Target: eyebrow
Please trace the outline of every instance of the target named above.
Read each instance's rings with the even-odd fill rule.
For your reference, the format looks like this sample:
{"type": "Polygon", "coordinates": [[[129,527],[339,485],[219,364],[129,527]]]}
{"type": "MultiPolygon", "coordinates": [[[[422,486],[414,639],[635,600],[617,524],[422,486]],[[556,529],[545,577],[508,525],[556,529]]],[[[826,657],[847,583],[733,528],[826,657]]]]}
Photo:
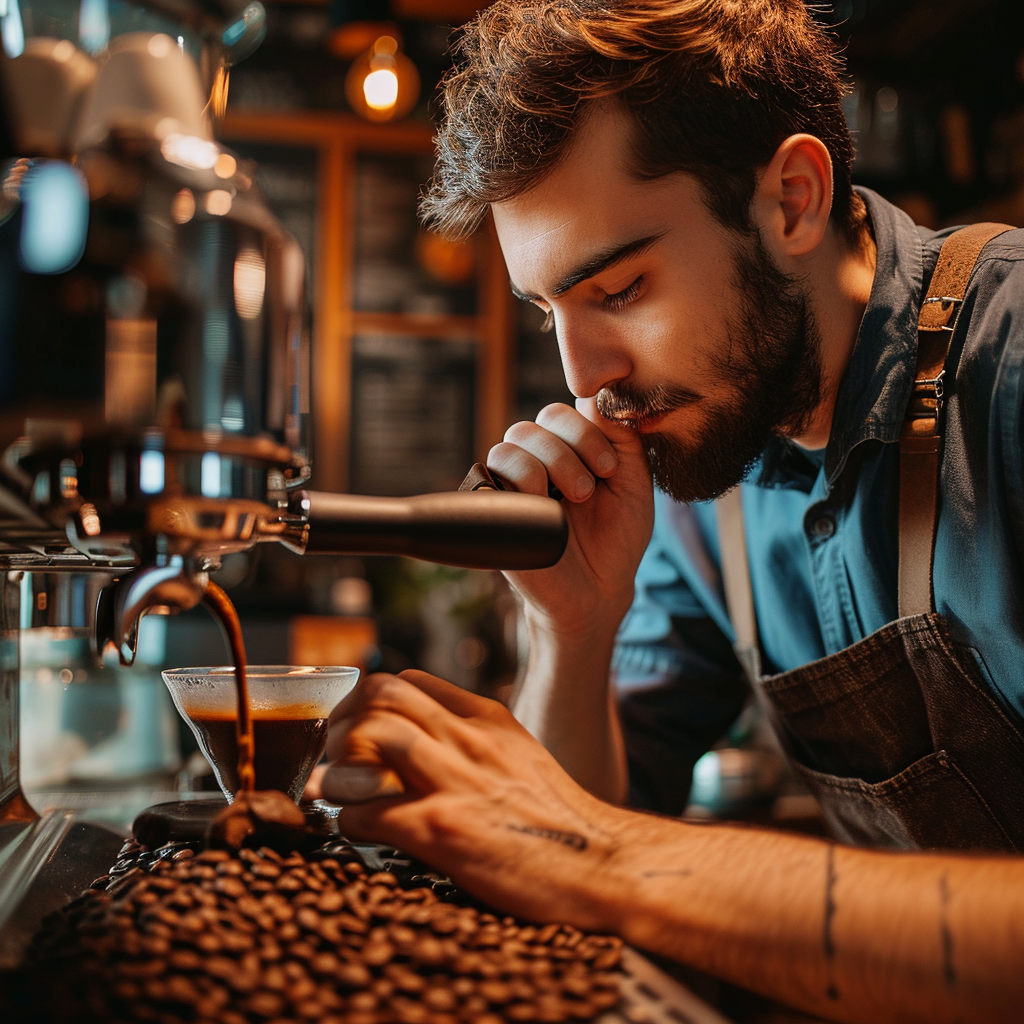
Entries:
{"type": "MultiPolygon", "coordinates": [[[[597,253],[576,267],[567,274],[552,288],[551,295],[556,296],[563,294],[582,282],[632,257],[643,254],[664,236],[665,231],[626,242],[597,253]]],[[[522,292],[513,282],[510,289],[517,298],[528,301],[537,301],[541,296],[522,292]]]]}

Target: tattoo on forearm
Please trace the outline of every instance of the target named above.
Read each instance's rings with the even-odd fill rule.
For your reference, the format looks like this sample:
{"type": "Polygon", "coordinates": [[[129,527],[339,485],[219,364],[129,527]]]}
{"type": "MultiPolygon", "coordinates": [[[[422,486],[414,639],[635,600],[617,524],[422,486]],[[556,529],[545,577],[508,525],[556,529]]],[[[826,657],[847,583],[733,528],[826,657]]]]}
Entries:
{"type": "Polygon", "coordinates": [[[830,999],[835,1000],[839,999],[839,991],[835,982],[834,965],[836,953],[833,932],[833,922],[836,909],[834,894],[837,877],[835,866],[835,844],[830,844],[827,852],[825,896],[823,922],[823,951],[825,956],[828,981],[827,994],[830,999]]]}
{"type": "Polygon", "coordinates": [[[521,833],[556,842],[569,847],[578,851],[585,851],[588,847],[588,840],[582,835],[578,833],[512,824],[508,824],[507,829],[521,833]]]}
{"type": "Polygon", "coordinates": [[[945,981],[948,987],[955,988],[957,979],[953,961],[953,939],[948,920],[950,895],[947,874],[943,873],[939,880],[940,910],[940,930],[943,960],[943,970],[945,981]]]}

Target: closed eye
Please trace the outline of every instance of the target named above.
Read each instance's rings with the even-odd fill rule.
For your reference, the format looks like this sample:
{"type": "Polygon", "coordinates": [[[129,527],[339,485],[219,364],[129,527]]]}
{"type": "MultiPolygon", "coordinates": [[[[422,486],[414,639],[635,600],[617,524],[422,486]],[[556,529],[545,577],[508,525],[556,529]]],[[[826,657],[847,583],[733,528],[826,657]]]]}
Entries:
{"type": "Polygon", "coordinates": [[[640,274],[630,285],[618,292],[606,295],[602,301],[605,308],[614,312],[618,311],[639,297],[644,281],[644,276],[640,274]]]}
{"type": "MultiPolygon", "coordinates": [[[[630,285],[618,292],[606,295],[602,301],[604,307],[613,312],[618,311],[637,299],[643,290],[644,276],[640,274],[630,285]]],[[[553,310],[548,309],[539,330],[546,333],[552,331],[555,325],[553,310]]]]}

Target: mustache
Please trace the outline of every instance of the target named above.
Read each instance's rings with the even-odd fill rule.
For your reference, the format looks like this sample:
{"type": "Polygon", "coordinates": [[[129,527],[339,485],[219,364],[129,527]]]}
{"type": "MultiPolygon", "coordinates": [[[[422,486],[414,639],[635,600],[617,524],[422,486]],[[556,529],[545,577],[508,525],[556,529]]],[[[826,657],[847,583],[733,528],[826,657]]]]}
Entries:
{"type": "Polygon", "coordinates": [[[650,388],[644,388],[617,383],[601,389],[596,399],[598,412],[607,419],[637,423],[698,402],[702,396],[692,390],[676,385],[657,385],[650,388]]]}

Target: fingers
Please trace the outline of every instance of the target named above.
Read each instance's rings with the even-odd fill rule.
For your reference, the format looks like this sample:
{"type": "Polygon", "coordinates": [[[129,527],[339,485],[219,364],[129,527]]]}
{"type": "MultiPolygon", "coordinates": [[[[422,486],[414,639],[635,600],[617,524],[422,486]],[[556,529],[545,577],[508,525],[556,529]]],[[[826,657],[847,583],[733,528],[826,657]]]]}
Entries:
{"type": "Polygon", "coordinates": [[[406,792],[431,793],[441,786],[464,782],[470,768],[457,746],[430,736],[413,721],[399,713],[372,708],[355,721],[342,720],[343,732],[336,731],[330,738],[328,756],[331,762],[320,780],[320,789],[325,799],[340,803],[363,801],[406,792]]]}
{"type": "Polygon", "coordinates": [[[490,449],[487,466],[516,489],[527,493],[546,494],[549,481],[570,501],[583,502],[595,491],[595,477],[610,477],[617,468],[618,458],[613,444],[600,427],[569,406],[554,404],[543,408],[535,422],[521,421],[508,428],[503,442],[490,449]]]}
{"type": "Polygon", "coordinates": [[[464,746],[472,740],[462,723],[469,720],[484,721],[515,729],[519,728],[509,712],[496,701],[473,694],[428,673],[417,670],[408,670],[397,676],[377,672],[367,677],[330,713],[326,753],[330,761],[342,760],[349,752],[347,737],[351,729],[363,716],[376,712],[385,712],[405,717],[433,739],[464,746]]]}
{"type": "Polygon", "coordinates": [[[389,769],[369,765],[342,764],[328,766],[322,776],[319,787],[322,798],[330,802],[341,805],[361,803],[380,798],[402,794],[405,792],[402,782],[395,772],[389,769]]]}
{"type": "Polygon", "coordinates": [[[302,795],[302,802],[311,802],[316,800],[322,798],[322,778],[328,766],[320,764],[313,768],[304,788],[302,795]]]}
{"type": "Polygon", "coordinates": [[[398,678],[410,683],[454,714],[464,718],[493,718],[497,714],[503,717],[504,708],[497,701],[477,695],[441,678],[421,670],[409,669],[398,674],[398,678]]]}
{"type": "Polygon", "coordinates": [[[345,802],[338,813],[338,825],[343,835],[350,840],[379,843],[396,846],[416,856],[422,856],[431,847],[428,828],[416,810],[418,799],[408,795],[398,795],[361,802],[345,802]]]}
{"type": "Polygon", "coordinates": [[[365,678],[332,711],[329,717],[329,730],[339,729],[342,720],[351,719],[371,707],[384,710],[394,710],[412,719],[429,733],[436,736],[450,732],[449,716],[494,720],[505,719],[510,717],[498,702],[471,693],[440,678],[418,670],[406,670],[398,676],[382,673],[375,673],[365,678]]]}

